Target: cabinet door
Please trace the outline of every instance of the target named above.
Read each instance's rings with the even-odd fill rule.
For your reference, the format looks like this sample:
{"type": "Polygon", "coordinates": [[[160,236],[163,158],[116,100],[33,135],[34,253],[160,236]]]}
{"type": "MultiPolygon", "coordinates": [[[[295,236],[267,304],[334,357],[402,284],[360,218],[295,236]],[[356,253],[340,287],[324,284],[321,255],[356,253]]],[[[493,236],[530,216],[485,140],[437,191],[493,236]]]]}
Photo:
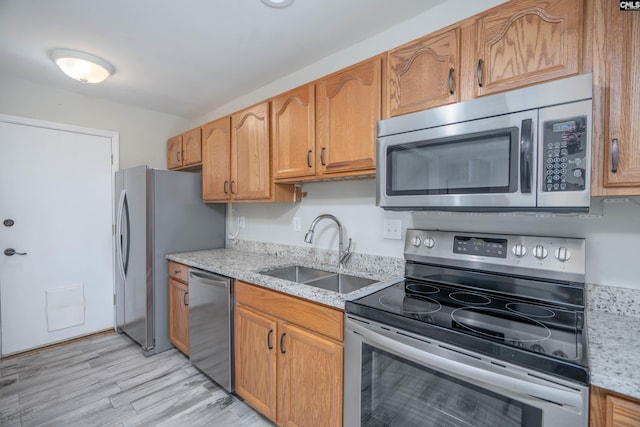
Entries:
{"type": "MultiPolygon", "coordinates": [[[[620,11],[618,2],[609,2],[607,7],[606,38],[606,80],[608,87],[608,100],[605,115],[605,141],[604,172],[605,186],[614,187],[640,187],[640,122],[640,38],[640,12],[620,11]],[[617,167],[614,167],[614,156],[618,158],[617,167]]],[[[632,193],[640,195],[640,188],[632,193]]]]}
{"type": "Polygon", "coordinates": [[[182,166],[182,135],[178,135],[169,139],[167,142],[167,169],[173,169],[178,168],[182,166]]]}
{"type": "Polygon", "coordinates": [[[277,381],[276,371],[277,363],[277,344],[278,330],[276,321],[271,318],[241,306],[237,306],[235,321],[235,386],[237,394],[242,397],[245,401],[272,421],[276,422],[277,381]]]}
{"type": "Polygon", "coordinates": [[[590,406],[590,421],[589,425],[592,427],[630,427],[640,425],[640,400],[604,389],[597,387],[591,387],[590,406]]]}
{"type": "Polygon", "coordinates": [[[389,51],[387,71],[388,78],[387,95],[390,116],[395,116],[456,102],[458,98],[458,89],[460,71],[457,61],[459,54],[459,29],[455,28],[445,32],[432,35],[416,40],[405,45],[389,51]]]}
{"type": "Polygon", "coordinates": [[[231,158],[230,117],[225,117],[206,124],[202,128],[202,154],[203,158],[202,171],[202,181],[203,200],[206,202],[224,202],[229,200],[231,194],[230,185],[230,166],[231,158]]]}
{"type": "Polygon", "coordinates": [[[315,87],[312,83],[295,89],[272,99],[271,129],[272,135],[274,179],[311,176],[315,175],[315,106],[314,102],[315,87]]]}
{"type": "Polygon", "coordinates": [[[169,308],[170,312],[169,327],[169,331],[170,341],[181,351],[189,356],[190,343],[189,338],[189,318],[188,295],[188,286],[170,278],[169,283],[170,290],[169,295],[169,308]]]}
{"type": "Polygon", "coordinates": [[[345,172],[364,171],[375,172],[376,162],[376,123],[381,117],[381,103],[383,56],[379,56],[327,77],[319,81],[316,87],[316,145],[318,166],[315,171],[321,175],[345,172]]]}
{"type": "Polygon", "coordinates": [[[343,401],[343,345],[289,324],[285,324],[281,332],[284,336],[280,353],[281,391],[279,424],[284,426],[311,427],[338,426],[342,425],[343,401]]]}
{"type": "Polygon", "coordinates": [[[269,123],[268,114],[269,110],[268,103],[265,102],[232,115],[231,123],[232,147],[231,178],[230,188],[234,199],[239,200],[249,200],[268,199],[270,195],[271,182],[270,165],[269,123]]]}
{"type": "Polygon", "coordinates": [[[582,49],[582,28],[583,16],[581,0],[517,0],[497,7],[482,15],[476,22],[476,39],[478,44],[476,52],[465,52],[470,55],[476,54],[477,69],[464,70],[471,79],[475,79],[475,96],[481,96],[538,83],[549,80],[579,73],[581,69],[582,49]]]}
{"type": "Polygon", "coordinates": [[[201,145],[202,147],[201,128],[196,128],[187,132],[182,135],[183,159],[183,166],[198,164],[202,162],[202,152],[201,145]]]}

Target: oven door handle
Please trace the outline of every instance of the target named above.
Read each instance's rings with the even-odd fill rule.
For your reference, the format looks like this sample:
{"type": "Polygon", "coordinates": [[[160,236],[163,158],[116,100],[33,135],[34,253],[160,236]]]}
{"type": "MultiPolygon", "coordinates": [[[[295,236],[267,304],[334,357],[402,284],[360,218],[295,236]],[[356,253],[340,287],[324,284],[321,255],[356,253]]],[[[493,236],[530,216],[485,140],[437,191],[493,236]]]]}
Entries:
{"type": "Polygon", "coordinates": [[[421,350],[411,346],[371,331],[357,324],[350,324],[349,328],[366,339],[377,347],[393,354],[399,354],[423,365],[443,371],[458,378],[462,378],[469,382],[482,383],[492,388],[496,387],[508,391],[512,394],[526,395],[563,405],[579,408],[583,408],[583,400],[578,393],[563,390],[556,387],[527,382],[519,379],[471,366],[430,353],[421,350]]]}

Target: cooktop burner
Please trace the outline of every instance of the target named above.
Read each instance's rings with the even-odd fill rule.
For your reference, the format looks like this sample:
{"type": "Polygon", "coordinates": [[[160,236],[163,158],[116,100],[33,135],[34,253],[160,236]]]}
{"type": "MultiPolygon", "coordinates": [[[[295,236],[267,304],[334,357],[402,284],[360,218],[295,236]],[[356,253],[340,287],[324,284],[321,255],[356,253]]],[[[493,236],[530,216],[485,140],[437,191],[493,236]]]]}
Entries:
{"type": "Polygon", "coordinates": [[[409,295],[395,294],[387,294],[381,296],[379,299],[379,303],[384,307],[391,310],[405,315],[422,314],[427,314],[437,312],[442,308],[439,302],[429,298],[422,299],[413,297],[409,295]]]}

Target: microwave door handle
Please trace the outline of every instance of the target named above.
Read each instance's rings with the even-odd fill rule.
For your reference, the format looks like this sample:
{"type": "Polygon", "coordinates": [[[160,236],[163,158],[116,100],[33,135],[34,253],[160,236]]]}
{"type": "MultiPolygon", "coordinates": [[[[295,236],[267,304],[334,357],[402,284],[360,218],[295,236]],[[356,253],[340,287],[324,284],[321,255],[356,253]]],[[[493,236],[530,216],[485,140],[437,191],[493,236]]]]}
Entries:
{"type": "Polygon", "coordinates": [[[532,142],[533,138],[533,119],[526,119],[522,121],[521,130],[520,153],[520,187],[522,193],[532,193],[532,168],[533,146],[532,142]]]}

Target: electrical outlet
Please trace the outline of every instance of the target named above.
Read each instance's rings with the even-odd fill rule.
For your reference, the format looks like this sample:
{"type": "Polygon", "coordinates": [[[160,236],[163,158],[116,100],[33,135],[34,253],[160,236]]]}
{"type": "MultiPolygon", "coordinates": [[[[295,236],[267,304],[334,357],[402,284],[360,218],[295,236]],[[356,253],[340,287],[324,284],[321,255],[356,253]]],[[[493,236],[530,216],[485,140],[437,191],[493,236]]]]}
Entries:
{"type": "Polygon", "coordinates": [[[398,220],[384,219],[383,224],[383,238],[387,239],[391,239],[402,240],[402,221],[398,220]]]}
{"type": "Polygon", "coordinates": [[[301,230],[301,218],[298,216],[294,216],[293,219],[293,230],[297,232],[300,232],[301,230]]]}
{"type": "Polygon", "coordinates": [[[245,218],[244,216],[240,216],[238,217],[239,221],[239,227],[240,229],[244,229],[245,227],[245,218]]]}

